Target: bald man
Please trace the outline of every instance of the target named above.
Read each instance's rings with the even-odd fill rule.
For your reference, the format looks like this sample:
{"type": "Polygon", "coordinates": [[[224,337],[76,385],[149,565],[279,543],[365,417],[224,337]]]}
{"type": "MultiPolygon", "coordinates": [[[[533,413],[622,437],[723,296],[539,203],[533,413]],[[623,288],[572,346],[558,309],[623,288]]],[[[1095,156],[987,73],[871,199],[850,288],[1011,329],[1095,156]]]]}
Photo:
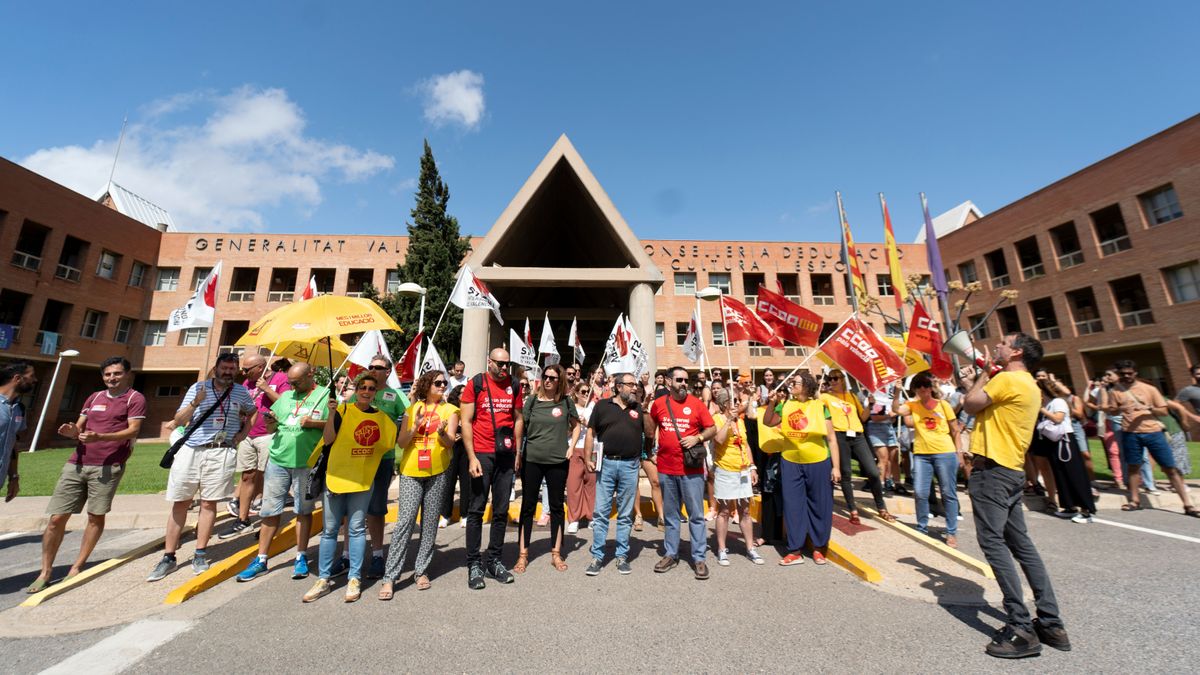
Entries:
{"type": "Polygon", "coordinates": [[[237,449],[235,470],[241,473],[235,499],[229,503],[230,512],[236,519],[229,528],[218,534],[218,539],[227,539],[251,530],[250,511],[254,497],[263,491],[263,474],[266,468],[272,435],[267,426],[266,414],[281,395],[289,388],[287,374],[268,370],[266,359],[261,354],[247,352],[241,357],[240,368],[245,378],[243,385],[253,395],[256,411],[248,436],[239,443],[237,449]]]}
{"type": "Polygon", "coordinates": [[[469,507],[467,516],[466,543],[469,588],[476,591],[485,587],[484,575],[503,583],[513,583],[514,577],[501,562],[501,555],[506,528],[510,494],[513,485],[515,457],[523,436],[522,395],[510,374],[512,367],[507,350],[496,348],[489,354],[486,372],[471,379],[464,388],[461,400],[461,426],[471,479],[469,507]],[[488,502],[489,490],[491,494],[492,512],[487,559],[481,559],[482,518],[488,502]]]}
{"type": "Polygon", "coordinates": [[[268,552],[271,540],[276,534],[289,490],[293,494],[296,517],[296,555],[292,579],[305,579],[309,573],[306,555],[315,501],[307,499],[308,460],[321,438],[327,412],[328,388],[314,386],[313,372],[308,364],[300,363],[291,367],[286,374],[288,387],[263,416],[272,432],[268,460],[264,475],[264,488],[259,537],[259,554],[237,578],[239,582],[249,581],[267,572],[268,552]]]}

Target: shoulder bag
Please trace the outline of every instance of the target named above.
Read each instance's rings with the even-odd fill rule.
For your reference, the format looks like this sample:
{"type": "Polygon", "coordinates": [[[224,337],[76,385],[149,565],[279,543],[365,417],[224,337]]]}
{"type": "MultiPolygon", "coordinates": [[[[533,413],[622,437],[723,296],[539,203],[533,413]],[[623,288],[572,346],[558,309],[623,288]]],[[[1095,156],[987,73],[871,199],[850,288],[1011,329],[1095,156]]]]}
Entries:
{"type": "Polygon", "coordinates": [[[670,404],[670,396],[663,396],[664,404],[672,420],[675,434],[680,445],[684,467],[692,469],[697,469],[705,466],[706,454],[705,449],[702,442],[698,443],[690,448],[682,446],[682,438],[678,429],[679,426],[670,404]]]}
{"type": "Polygon", "coordinates": [[[212,407],[205,411],[199,419],[191,422],[181,438],[170,446],[160,461],[159,466],[165,469],[170,469],[176,456],[179,451],[191,436],[212,414],[229,396],[233,388],[232,384],[220,395],[212,407]]]}

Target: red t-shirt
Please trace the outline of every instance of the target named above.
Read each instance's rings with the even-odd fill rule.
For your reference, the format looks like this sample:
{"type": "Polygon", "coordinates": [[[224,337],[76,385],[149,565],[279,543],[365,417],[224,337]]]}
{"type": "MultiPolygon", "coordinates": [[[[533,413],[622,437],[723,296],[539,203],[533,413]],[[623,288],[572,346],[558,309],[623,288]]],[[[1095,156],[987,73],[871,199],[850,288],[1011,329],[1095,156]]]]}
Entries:
{"type": "MultiPolygon", "coordinates": [[[[130,388],[122,395],[113,398],[104,390],[94,393],[87,399],[80,414],[86,418],[85,430],[102,433],[112,433],[126,430],[130,419],[144,419],[146,415],[146,403],[144,395],[130,388]]],[[[122,441],[97,441],[86,444],[78,443],[75,451],[69,460],[70,463],[98,466],[125,463],[131,454],[133,442],[131,439],[122,441]]]]}
{"type": "Polygon", "coordinates": [[[655,399],[650,409],[650,416],[659,426],[658,437],[657,470],[661,473],[668,475],[682,475],[703,474],[704,468],[685,468],[679,438],[699,434],[705,429],[714,426],[713,420],[705,405],[694,396],[689,394],[682,402],[676,401],[669,396],[663,396],[655,399]],[[678,437],[672,417],[672,412],[679,424],[678,437]],[[669,400],[670,412],[666,409],[669,400]]]}
{"type": "Polygon", "coordinates": [[[464,388],[461,400],[463,404],[472,403],[476,404],[472,426],[474,452],[478,454],[493,454],[495,450],[495,438],[492,413],[494,412],[495,427],[512,427],[515,422],[513,411],[522,407],[523,403],[520,388],[514,388],[511,377],[503,382],[494,381],[486,372],[482,377],[483,388],[477,393],[473,377],[464,388]]]}

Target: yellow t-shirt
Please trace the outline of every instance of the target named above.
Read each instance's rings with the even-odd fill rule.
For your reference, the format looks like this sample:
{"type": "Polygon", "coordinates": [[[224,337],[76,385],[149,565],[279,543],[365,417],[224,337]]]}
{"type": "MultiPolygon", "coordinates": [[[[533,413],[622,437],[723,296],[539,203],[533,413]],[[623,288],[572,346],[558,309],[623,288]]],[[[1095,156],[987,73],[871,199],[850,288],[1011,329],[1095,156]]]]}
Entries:
{"type": "Polygon", "coordinates": [[[950,432],[949,421],[955,418],[952,407],[943,399],[934,399],[935,407],[930,411],[918,398],[906,402],[912,415],[915,433],[913,454],[935,454],[952,453],[956,451],[950,432]]]}
{"type": "Polygon", "coordinates": [[[1041,395],[1033,376],[1025,371],[1006,371],[998,374],[983,387],[992,403],[977,415],[975,429],[971,436],[971,451],[973,455],[986,457],[1007,468],[1019,471],[1024,471],[1025,454],[1032,440],[1041,402],[1041,395]]]}
{"type": "Polygon", "coordinates": [[[802,402],[790,400],[785,403],[781,415],[780,430],[787,444],[782,453],[782,459],[793,463],[805,464],[822,462],[829,458],[829,450],[826,437],[826,421],[831,416],[825,402],[818,398],[802,402]]]}
{"type": "MultiPolygon", "coordinates": [[[[729,430],[725,443],[718,445],[714,443],[713,459],[716,466],[726,471],[735,472],[740,472],[751,467],[753,463],[751,452],[746,437],[745,419],[739,418],[733,428],[729,430]]],[[[727,421],[725,415],[717,414],[713,416],[715,426],[719,429],[723,428],[727,421]]]]}
{"type": "Polygon", "coordinates": [[[333,493],[346,493],[361,492],[371,488],[376,472],[384,455],[393,449],[397,433],[396,423],[386,414],[377,410],[372,413],[363,412],[353,404],[340,406],[341,421],[338,433],[330,449],[326,479],[326,486],[333,493]]]}
{"type": "Polygon", "coordinates": [[[833,424],[834,430],[838,432],[845,432],[850,431],[862,434],[863,428],[861,415],[862,407],[856,395],[848,392],[838,393],[829,392],[821,395],[821,399],[825,401],[830,414],[830,418],[833,424]]]}
{"type": "Polygon", "coordinates": [[[408,410],[406,429],[416,428],[411,441],[404,447],[400,467],[401,474],[413,477],[432,477],[444,472],[448,467],[452,457],[453,447],[444,445],[438,432],[440,425],[459,411],[456,406],[444,402],[429,408],[423,401],[412,404],[408,410]],[[420,456],[425,450],[429,454],[429,468],[420,468],[420,456]]]}

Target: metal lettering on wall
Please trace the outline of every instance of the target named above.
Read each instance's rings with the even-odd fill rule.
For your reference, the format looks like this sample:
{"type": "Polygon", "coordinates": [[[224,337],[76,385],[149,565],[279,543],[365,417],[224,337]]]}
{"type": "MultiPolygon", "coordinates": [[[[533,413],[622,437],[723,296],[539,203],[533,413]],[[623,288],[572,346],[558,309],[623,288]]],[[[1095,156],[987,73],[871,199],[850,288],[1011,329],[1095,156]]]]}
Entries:
{"type": "MultiPolygon", "coordinates": [[[[755,272],[771,269],[778,271],[810,272],[833,271],[841,273],[845,271],[839,245],[826,243],[817,245],[798,244],[766,246],[760,244],[732,245],[690,244],[644,245],[645,253],[657,261],[669,260],[670,268],[674,271],[733,271],[755,272]]],[[[864,269],[870,269],[872,260],[886,266],[886,256],[883,246],[859,245],[859,258],[864,269]]],[[[900,247],[897,253],[902,260],[906,251],[900,247]]]]}
{"type": "Polygon", "coordinates": [[[402,256],[406,247],[400,240],[390,239],[349,240],[343,239],[247,237],[197,237],[192,242],[193,250],[226,253],[241,252],[266,254],[319,253],[339,253],[389,255],[402,256]],[[347,243],[351,248],[347,249],[347,243]]]}

